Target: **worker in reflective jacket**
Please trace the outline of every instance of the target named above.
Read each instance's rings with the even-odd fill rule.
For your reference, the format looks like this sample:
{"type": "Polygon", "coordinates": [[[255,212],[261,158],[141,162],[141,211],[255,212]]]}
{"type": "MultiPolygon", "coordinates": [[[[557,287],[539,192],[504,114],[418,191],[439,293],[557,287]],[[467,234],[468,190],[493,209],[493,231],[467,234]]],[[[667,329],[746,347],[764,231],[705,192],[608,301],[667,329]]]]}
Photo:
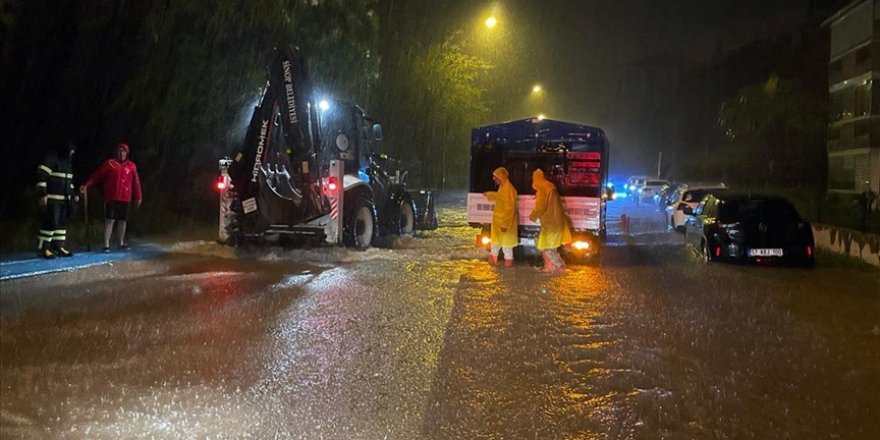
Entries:
{"type": "Polygon", "coordinates": [[[541,228],[536,244],[537,249],[541,252],[544,262],[543,271],[548,272],[561,271],[565,269],[565,265],[558,251],[559,247],[572,241],[570,226],[570,221],[564,211],[561,198],[555,185],[547,179],[541,169],[536,169],[533,174],[532,188],[536,191],[535,200],[535,206],[529,217],[532,222],[540,222],[541,228]]]}
{"type": "Polygon", "coordinates": [[[72,167],[71,160],[76,148],[73,143],[67,142],[60,149],[47,153],[43,162],[38,166],[37,187],[37,192],[39,196],[39,204],[42,211],[42,219],[39,234],[38,254],[40,258],[51,259],[57,256],[69,257],[74,254],[66,248],[67,227],[78,199],[74,189],[72,167]]]}
{"type": "Polygon", "coordinates": [[[508,171],[502,166],[493,171],[493,180],[499,186],[498,191],[491,191],[484,194],[489,200],[495,202],[491,227],[491,253],[488,260],[491,265],[497,264],[499,251],[503,250],[504,260],[504,266],[509,267],[513,265],[513,248],[518,245],[518,214],[516,204],[517,192],[509,180],[508,171]]]}

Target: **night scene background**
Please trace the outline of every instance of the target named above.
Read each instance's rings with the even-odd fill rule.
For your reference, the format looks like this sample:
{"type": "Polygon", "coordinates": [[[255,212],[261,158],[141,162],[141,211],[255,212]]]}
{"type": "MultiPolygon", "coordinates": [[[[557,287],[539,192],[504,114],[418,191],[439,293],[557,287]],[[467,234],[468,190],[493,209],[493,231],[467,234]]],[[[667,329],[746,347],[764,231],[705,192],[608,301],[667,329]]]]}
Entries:
{"type": "MultiPolygon", "coordinates": [[[[3,183],[3,243],[30,230],[26,220],[34,217],[34,170],[46,149],[71,139],[79,146],[75,161],[75,181],[80,182],[122,141],[129,143],[145,184],[145,207],[135,227],[157,232],[169,225],[212,220],[205,214],[216,199],[210,188],[218,159],[242,145],[246,123],[265,83],[265,62],[273,47],[293,42],[303,49],[317,91],[357,103],[384,125],[387,153],[409,163],[411,183],[445,190],[465,188],[469,129],[475,126],[541,114],[605,128],[613,147],[612,174],[618,181],[632,174],[655,174],[661,151],[661,178],[718,180],[751,187],[794,189],[804,212],[817,220],[826,197],[829,31],[820,24],[845,2],[828,0],[733,1],[680,1],[649,5],[639,1],[476,2],[366,1],[265,1],[159,2],[75,1],[59,2],[5,0],[2,5],[3,183]],[[773,83],[775,105],[747,105],[740,99],[756,93],[773,83]],[[500,25],[490,29],[483,24],[487,16],[496,16],[500,25]]],[[[846,214],[834,214],[829,200],[828,215],[849,223],[846,214]]]]}
{"type": "Polygon", "coordinates": [[[598,440],[880,439],[880,92],[872,83],[880,68],[880,0],[0,0],[0,439],[583,439],[598,440]],[[60,213],[70,202],[66,195],[40,198],[42,187],[69,188],[66,172],[36,174],[45,155],[74,141],[73,183],[78,186],[124,141],[143,181],[144,205],[128,209],[128,238],[109,234],[100,190],[78,203],[68,228],[60,218],[41,222],[41,200],[60,213]],[[294,65],[290,89],[283,88],[288,44],[300,47],[312,87],[308,117],[291,122],[291,97],[309,89],[294,65]],[[321,134],[321,147],[301,139],[305,120],[321,134]],[[350,103],[381,124],[385,156],[372,154],[381,132],[350,103]],[[330,161],[344,159],[333,176],[330,161]]]}

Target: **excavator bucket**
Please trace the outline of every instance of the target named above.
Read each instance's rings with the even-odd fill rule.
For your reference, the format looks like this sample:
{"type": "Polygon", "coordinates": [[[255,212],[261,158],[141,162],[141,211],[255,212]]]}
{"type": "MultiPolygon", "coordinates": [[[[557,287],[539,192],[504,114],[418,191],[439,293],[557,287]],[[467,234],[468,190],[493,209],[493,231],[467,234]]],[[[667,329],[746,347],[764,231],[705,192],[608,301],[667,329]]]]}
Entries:
{"type": "Polygon", "coordinates": [[[438,228],[438,223],[434,203],[434,192],[431,190],[420,190],[418,191],[409,191],[410,195],[415,205],[416,209],[415,230],[434,230],[438,228]]]}

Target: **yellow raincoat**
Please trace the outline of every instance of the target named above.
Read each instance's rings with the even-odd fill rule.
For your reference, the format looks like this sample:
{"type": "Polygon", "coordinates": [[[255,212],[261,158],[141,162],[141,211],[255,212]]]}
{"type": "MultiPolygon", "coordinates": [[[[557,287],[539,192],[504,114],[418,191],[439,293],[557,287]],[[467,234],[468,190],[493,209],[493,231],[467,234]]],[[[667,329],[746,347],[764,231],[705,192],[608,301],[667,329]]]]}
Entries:
{"type": "Polygon", "coordinates": [[[490,201],[494,201],[495,203],[491,228],[491,238],[492,244],[504,247],[512,247],[517,246],[519,242],[518,233],[518,214],[516,205],[517,195],[516,189],[510,182],[508,178],[508,172],[504,167],[499,167],[493,172],[493,176],[498,177],[501,183],[497,191],[486,192],[485,195],[490,201]],[[501,231],[503,227],[506,231],[501,231]]]}
{"type": "Polygon", "coordinates": [[[536,193],[536,204],[529,217],[532,222],[540,220],[541,230],[536,243],[537,250],[548,250],[555,249],[564,244],[571,243],[572,239],[570,227],[570,221],[564,211],[562,201],[554,184],[547,179],[541,169],[536,169],[533,174],[533,181],[532,186],[536,193]]]}

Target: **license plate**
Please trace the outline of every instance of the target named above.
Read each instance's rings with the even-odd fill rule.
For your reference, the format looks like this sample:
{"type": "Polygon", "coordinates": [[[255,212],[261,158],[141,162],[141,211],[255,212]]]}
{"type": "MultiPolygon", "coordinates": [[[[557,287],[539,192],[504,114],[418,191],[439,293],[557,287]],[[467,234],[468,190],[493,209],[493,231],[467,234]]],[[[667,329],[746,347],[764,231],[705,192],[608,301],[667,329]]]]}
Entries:
{"type": "Polygon", "coordinates": [[[524,246],[534,246],[535,244],[535,239],[533,238],[523,238],[520,240],[520,244],[524,246]]]}
{"type": "Polygon", "coordinates": [[[756,249],[749,249],[749,256],[754,257],[766,257],[770,256],[781,257],[783,256],[783,249],[779,248],[760,248],[756,249]]]}

